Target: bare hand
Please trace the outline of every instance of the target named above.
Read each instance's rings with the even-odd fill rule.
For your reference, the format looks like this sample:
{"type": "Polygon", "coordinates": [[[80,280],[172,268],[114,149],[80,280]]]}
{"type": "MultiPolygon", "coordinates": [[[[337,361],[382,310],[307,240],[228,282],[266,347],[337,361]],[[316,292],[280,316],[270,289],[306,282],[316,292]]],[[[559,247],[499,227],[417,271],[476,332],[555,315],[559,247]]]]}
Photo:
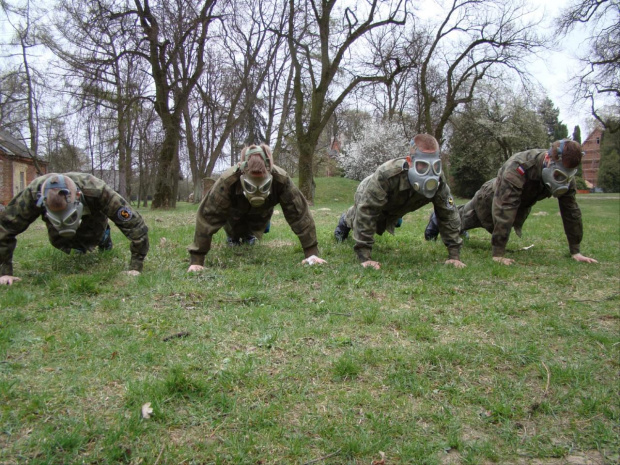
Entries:
{"type": "Polygon", "coordinates": [[[191,272],[195,272],[202,271],[206,268],[204,266],[198,265],[190,265],[190,266],[187,271],[188,273],[191,272]]]}
{"type": "Polygon", "coordinates": [[[381,269],[380,268],[380,263],[375,261],[369,260],[362,263],[360,264],[365,268],[371,267],[377,270],[381,269]]]}
{"type": "Polygon", "coordinates": [[[0,285],[11,285],[16,282],[21,281],[21,278],[8,275],[4,275],[0,277],[0,285]]]}
{"type": "Polygon", "coordinates": [[[466,264],[457,259],[449,259],[445,261],[445,264],[449,264],[452,265],[457,268],[462,268],[466,267],[466,264]]]}
{"type": "Polygon", "coordinates": [[[131,276],[139,276],[141,273],[139,271],[135,270],[129,270],[122,272],[126,275],[131,276]]]}
{"type": "Polygon", "coordinates": [[[577,261],[579,262],[592,263],[598,263],[598,261],[592,258],[586,257],[579,253],[572,255],[572,258],[577,261]]]}
{"type": "Polygon", "coordinates": [[[503,257],[493,257],[493,260],[504,265],[511,265],[515,263],[516,262],[512,259],[507,258],[503,257]]]}
{"type": "Polygon", "coordinates": [[[325,260],[318,257],[314,255],[313,255],[301,261],[302,264],[312,265],[317,264],[323,264],[327,263],[325,260]]]}

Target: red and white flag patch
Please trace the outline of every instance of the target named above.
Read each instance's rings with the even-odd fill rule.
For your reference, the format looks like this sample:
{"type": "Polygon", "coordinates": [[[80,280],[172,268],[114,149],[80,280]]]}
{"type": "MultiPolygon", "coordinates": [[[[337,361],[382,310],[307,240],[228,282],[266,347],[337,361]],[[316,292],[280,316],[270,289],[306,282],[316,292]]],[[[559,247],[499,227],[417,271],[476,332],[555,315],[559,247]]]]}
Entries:
{"type": "Polygon", "coordinates": [[[520,165],[519,165],[516,170],[521,176],[524,176],[525,174],[525,169],[520,165]]]}

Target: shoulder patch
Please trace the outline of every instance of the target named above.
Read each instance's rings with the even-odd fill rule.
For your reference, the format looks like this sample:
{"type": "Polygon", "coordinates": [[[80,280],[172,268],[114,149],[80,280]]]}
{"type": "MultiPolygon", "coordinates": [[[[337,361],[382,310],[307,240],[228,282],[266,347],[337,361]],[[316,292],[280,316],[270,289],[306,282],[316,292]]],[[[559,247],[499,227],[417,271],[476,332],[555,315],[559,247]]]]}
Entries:
{"type": "Polygon", "coordinates": [[[519,175],[524,176],[525,174],[525,170],[523,166],[521,165],[519,165],[516,169],[516,170],[519,175]]]}
{"type": "Polygon", "coordinates": [[[120,208],[119,209],[116,214],[118,219],[121,221],[126,222],[132,219],[133,215],[132,210],[125,206],[120,208]]]}

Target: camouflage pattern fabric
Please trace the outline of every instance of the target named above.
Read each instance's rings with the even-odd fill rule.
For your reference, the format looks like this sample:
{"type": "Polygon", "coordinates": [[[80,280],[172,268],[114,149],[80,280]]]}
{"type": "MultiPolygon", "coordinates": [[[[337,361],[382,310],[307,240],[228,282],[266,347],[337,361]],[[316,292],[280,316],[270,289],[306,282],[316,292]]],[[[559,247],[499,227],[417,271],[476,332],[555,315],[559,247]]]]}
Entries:
{"type": "MultiPolygon", "coordinates": [[[[514,154],[500,169],[497,177],[485,183],[470,202],[459,208],[463,231],[482,227],[492,234],[493,257],[504,257],[507,242],[512,228],[520,237],[523,225],[536,202],[552,196],[542,180],[542,171],[546,150],[535,149],[514,154]]],[[[571,254],[579,253],[583,232],[581,212],[576,201],[576,188],[574,180],[567,193],[558,199],[562,219],[571,254]]]]}
{"type": "Polygon", "coordinates": [[[206,194],[200,204],[197,214],[194,241],[188,248],[190,255],[190,265],[204,265],[205,256],[210,249],[213,235],[223,227],[230,238],[242,238],[252,235],[260,240],[273,214],[274,207],[280,204],[286,220],[300,241],[306,258],[312,255],[318,255],[318,245],[315,225],[306,199],[285,171],[274,165],[272,169],[273,180],[270,194],[263,205],[259,207],[252,207],[244,195],[240,180],[242,172],[238,165],[225,171],[206,194]]]}
{"type": "Polygon", "coordinates": [[[439,188],[433,198],[429,199],[413,190],[407,176],[408,166],[405,158],[399,158],[384,163],[370,176],[364,179],[358,187],[355,196],[355,204],[346,211],[345,220],[348,227],[352,229],[355,242],[354,250],[361,263],[370,260],[375,234],[382,235],[386,230],[393,235],[396,222],[406,214],[416,210],[432,202],[437,216],[441,237],[448,250],[450,259],[459,259],[462,240],[459,235],[460,227],[460,218],[449,188],[442,174],[439,188]]]}
{"type": "Polygon", "coordinates": [[[13,275],[12,256],[17,243],[16,236],[24,231],[39,217],[46,223],[49,240],[52,245],[66,253],[70,253],[72,249],[87,251],[93,250],[99,243],[108,225],[108,220],[112,220],[130,241],[131,260],[129,269],[142,271],[144,259],[149,251],[148,229],[139,213],[132,209],[127,201],[101,180],[89,174],[83,173],[67,173],[63,175],[70,177],[81,191],[84,210],[82,221],[75,236],[71,238],[62,238],[46,217],[44,208],[36,206],[41,186],[50,175],[40,176],[34,180],[8,204],[5,211],[0,214],[0,275],[13,275]]]}

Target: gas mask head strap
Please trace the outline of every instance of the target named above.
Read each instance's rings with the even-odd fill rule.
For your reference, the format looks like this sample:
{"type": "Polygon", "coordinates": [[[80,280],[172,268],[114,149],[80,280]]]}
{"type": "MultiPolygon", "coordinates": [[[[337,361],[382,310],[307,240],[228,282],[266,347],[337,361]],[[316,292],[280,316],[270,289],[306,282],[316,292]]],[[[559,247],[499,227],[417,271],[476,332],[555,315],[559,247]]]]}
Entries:
{"type": "Polygon", "coordinates": [[[256,146],[245,152],[242,164],[241,165],[241,169],[244,170],[247,166],[248,161],[251,155],[256,154],[260,154],[265,164],[267,172],[271,172],[271,162],[269,158],[262,147],[256,146]]]}
{"type": "Polygon", "coordinates": [[[65,196],[67,203],[76,202],[78,197],[78,189],[76,185],[76,192],[71,200],[71,191],[65,180],[65,175],[52,175],[45,180],[36,205],[39,207],[45,206],[49,191],[53,189],[59,189],[58,193],[65,196]]]}

